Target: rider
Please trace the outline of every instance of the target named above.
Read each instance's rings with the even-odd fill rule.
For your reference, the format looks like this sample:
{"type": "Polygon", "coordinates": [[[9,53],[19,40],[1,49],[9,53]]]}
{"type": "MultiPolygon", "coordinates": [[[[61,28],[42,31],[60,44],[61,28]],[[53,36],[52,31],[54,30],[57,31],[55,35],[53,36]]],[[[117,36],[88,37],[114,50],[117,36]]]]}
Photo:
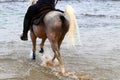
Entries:
{"type": "Polygon", "coordinates": [[[40,9],[46,6],[52,6],[50,7],[54,9],[55,7],[55,0],[38,0],[36,4],[32,5],[28,8],[27,13],[25,15],[23,25],[23,32],[21,36],[20,35],[20,39],[24,41],[27,40],[28,40],[28,39],[27,35],[30,28],[31,22],[33,17],[36,17],[34,16],[38,14],[40,9]]]}

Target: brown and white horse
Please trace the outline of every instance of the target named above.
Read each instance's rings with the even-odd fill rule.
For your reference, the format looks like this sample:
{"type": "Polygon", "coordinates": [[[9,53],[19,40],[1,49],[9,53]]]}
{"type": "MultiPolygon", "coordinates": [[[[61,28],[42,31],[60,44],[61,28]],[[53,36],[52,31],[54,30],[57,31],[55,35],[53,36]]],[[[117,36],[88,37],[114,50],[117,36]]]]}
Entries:
{"type": "MultiPolygon", "coordinates": [[[[60,47],[63,40],[67,32],[68,32],[68,36],[72,36],[67,38],[69,38],[68,41],[73,41],[74,33],[75,33],[77,29],[76,26],[77,28],[75,17],[71,6],[67,5],[66,10],[65,8],[65,13],[64,13],[57,11],[51,11],[45,15],[44,20],[43,18],[43,22],[39,23],[38,25],[34,25],[33,23],[32,28],[33,29],[29,32],[32,32],[30,33],[33,46],[33,54],[32,58],[35,59],[36,57],[36,53],[35,55],[36,49],[36,40],[37,38],[41,38],[42,40],[41,45],[40,43],[41,51],[39,52],[43,52],[44,51],[43,46],[44,48],[44,43],[46,40],[47,39],[48,39],[51,45],[51,47],[54,53],[54,56],[51,61],[47,62],[50,64],[53,64],[56,57],[58,61],[60,66],[61,72],[62,73],[64,74],[65,73],[65,69],[63,64],[62,61],[60,51],[60,47]]],[[[72,43],[73,42],[69,43],[72,44],[72,43]]],[[[32,1],[31,3],[33,3],[32,1]]]]}

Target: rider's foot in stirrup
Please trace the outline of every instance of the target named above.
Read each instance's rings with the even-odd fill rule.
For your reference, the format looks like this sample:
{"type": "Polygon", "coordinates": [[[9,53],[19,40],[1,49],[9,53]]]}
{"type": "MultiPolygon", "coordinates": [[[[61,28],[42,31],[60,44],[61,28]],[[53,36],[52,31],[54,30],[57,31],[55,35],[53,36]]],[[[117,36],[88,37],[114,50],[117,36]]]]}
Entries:
{"type": "Polygon", "coordinates": [[[21,40],[26,41],[28,40],[27,34],[22,34],[20,37],[21,40]]]}

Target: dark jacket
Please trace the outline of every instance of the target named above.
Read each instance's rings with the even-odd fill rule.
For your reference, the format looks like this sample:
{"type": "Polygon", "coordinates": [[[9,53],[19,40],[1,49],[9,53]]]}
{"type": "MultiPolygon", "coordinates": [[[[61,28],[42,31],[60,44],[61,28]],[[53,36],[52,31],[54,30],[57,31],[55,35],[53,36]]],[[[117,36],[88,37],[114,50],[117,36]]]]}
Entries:
{"type": "Polygon", "coordinates": [[[42,13],[40,12],[42,12],[49,9],[52,10],[56,7],[54,6],[55,0],[38,0],[36,4],[30,6],[28,9],[25,17],[28,19],[32,19],[35,15],[40,14],[42,13]]]}
{"type": "Polygon", "coordinates": [[[37,5],[45,4],[54,6],[55,4],[55,0],[38,0],[36,4],[37,5]]]}

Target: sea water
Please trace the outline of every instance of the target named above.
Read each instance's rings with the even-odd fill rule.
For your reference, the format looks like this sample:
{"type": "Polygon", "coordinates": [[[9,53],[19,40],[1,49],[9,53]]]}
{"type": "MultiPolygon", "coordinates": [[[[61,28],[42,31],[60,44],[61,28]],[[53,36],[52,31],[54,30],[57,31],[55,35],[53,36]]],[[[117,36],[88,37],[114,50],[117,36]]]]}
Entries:
{"type": "MultiPolygon", "coordinates": [[[[49,68],[45,68],[40,65],[41,63],[40,55],[39,50],[39,44],[41,40],[37,40],[37,50],[36,54],[37,56],[37,60],[33,62],[29,56],[31,52],[32,48],[32,44],[30,39],[26,42],[21,41],[19,38],[20,34],[22,33],[23,19],[29,5],[29,2],[8,2],[0,3],[0,79],[3,80],[22,80],[65,80],[84,79],[86,78],[92,80],[119,80],[120,78],[120,46],[120,1],[116,0],[117,1],[108,0],[104,1],[98,0],[88,0],[80,1],[78,0],[74,1],[69,0],[65,1],[59,1],[56,7],[62,10],[66,7],[64,6],[68,4],[72,6],[75,12],[79,29],[82,46],[77,43],[76,41],[76,48],[68,48],[66,47],[66,43],[63,41],[61,48],[61,53],[63,62],[65,66],[67,72],[74,72],[74,74],[77,78],[69,76],[63,76],[54,74],[49,68]]],[[[48,40],[45,45],[46,53],[53,55],[53,51],[49,48],[51,47],[48,40]]]]}

